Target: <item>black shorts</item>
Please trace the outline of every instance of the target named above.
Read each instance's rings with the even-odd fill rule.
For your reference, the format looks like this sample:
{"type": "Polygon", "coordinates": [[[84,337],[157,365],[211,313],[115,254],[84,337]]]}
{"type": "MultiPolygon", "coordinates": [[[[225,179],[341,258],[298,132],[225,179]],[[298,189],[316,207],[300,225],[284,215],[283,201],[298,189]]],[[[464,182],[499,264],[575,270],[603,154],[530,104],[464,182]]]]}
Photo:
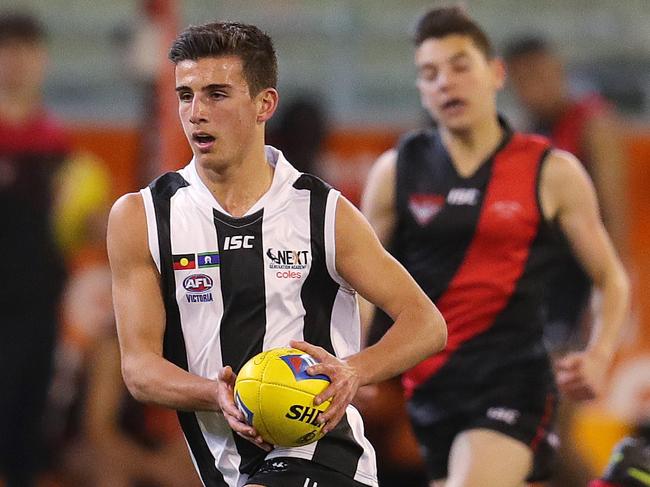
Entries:
{"type": "Polygon", "coordinates": [[[547,480],[550,476],[557,439],[552,430],[557,402],[555,388],[552,382],[544,381],[535,383],[524,376],[521,381],[493,384],[488,387],[447,388],[443,390],[417,391],[407,406],[413,429],[425,460],[428,476],[432,481],[448,477],[448,459],[453,441],[461,432],[473,429],[487,429],[496,431],[522,442],[530,447],[534,454],[533,469],[528,479],[530,482],[547,480]]]}
{"type": "Polygon", "coordinates": [[[269,487],[368,487],[367,484],[363,484],[341,473],[314,462],[298,458],[286,457],[279,457],[264,461],[257,471],[249,478],[246,485],[261,485],[269,487]]]}

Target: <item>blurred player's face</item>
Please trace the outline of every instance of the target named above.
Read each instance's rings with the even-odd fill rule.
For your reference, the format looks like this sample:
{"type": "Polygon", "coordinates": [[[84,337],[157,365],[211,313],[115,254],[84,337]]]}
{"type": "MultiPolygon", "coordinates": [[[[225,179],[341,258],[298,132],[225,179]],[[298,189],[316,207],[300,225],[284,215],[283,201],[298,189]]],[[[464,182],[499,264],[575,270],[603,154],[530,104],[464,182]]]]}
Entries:
{"type": "Polygon", "coordinates": [[[47,52],[43,43],[37,41],[15,40],[9,39],[0,45],[0,89],[4,91],[28,93],[36,96],[40,91],[44,82],[47,65],[47,52]]]}
{"type": "Polygon", "coordinates": [[[224,56],[203,58],[179,62],[176,67],[176,87],[179,103],[179,113],[185,134],[189,142],[197,162],[218,167],[244,159],[250,149],[258,143],[264,132],[264,122],[271,116],[266,111],[269,92],[275,91],[268,89],[251,98],[248,85],[243,75],[242,61],[236,56],[224,56]]]}
{"type": "Polygon", "coordinates": [[[547,53],[532,53],[513,59],[508,65],[508,72],[511,84],[516,94],[524,108],[529,111],[537,118],[544,120],[552,120],[564,101],[565,96],[565,84],[563,70],[559,60],[547,53]]]}
{"type": "Polygon", "coordinates": [[[467,130],[487,117],[496,117],[496,93],[504,84],[504,70],[501,62],[497,58],[489,61],[469,36],[453,34],[439,39],[431,38],[423,42],[415,51],[415,61],[418,72],[417,83],[422,105],[440,125],[452,131],[467,130]]]}

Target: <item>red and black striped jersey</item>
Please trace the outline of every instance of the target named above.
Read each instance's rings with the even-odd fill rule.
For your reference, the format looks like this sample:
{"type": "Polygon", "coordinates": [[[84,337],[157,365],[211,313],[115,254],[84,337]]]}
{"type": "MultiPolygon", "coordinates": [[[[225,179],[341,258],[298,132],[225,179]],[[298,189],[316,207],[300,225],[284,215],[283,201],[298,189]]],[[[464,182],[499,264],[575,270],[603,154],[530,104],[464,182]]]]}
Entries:
{"type": "Polygon", "coordinates": [[[429,130],[408,135],[401,142],[398,149],[396,194],[397,226],[391,246],[392,252],[440,309],[448,324],[448,345],[444,351],[427,359],[404,374],[403,380],[408,396],[415,390],[450,385],[483,385],[506,367],[535,365],[547,367],[548,361],[542,341],[542,326],[539,314],[540,294],[556,255],[557,233],[543,218],[539,202],[539,174],[550,145],[545,138],[512,132],[504,124],[504,137],[499,147],[471,176],[464,177],[457,172],[437,132],[429,130]]]}

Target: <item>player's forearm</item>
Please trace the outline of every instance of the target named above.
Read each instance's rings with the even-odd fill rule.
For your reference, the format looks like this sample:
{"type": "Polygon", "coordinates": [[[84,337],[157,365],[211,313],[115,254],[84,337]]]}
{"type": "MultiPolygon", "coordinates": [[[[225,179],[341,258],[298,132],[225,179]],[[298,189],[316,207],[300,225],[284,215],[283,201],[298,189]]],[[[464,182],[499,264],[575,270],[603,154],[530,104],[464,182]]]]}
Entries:
{"type": "Polygon", "coordinates": [[[380,382],[395,376],[414,366],[426,358],[442,350],[446,346],[447,332],[446,324],[442,316],[429,300],[406,308],[397,317],[394,324],[382,338],[376,344],[363,350],[348,359],[348,363],[359,371],[362,385],[380,382]]]}
{"type": "Polygon", "coordinates": [[[204,378],[190,373],[180,368],[163,358],[153,353],[143,354],[135,359],[124,358],[123,363],[123,376],[128,389],[135,399],[141,402],[151,403],[178,410],[195,410],[218,411],[219,407],[217,396],[217,381],[204,378]]]}
{"type": "Polygon", "coordinates": [[[622,329],[627,318],[629,307],[629,301],[630,287],[628,278],[620,263],[614,271],[609,272],[601,283],[595,283],[601,294],[600,312],[592,330],[588,345],[589,349],[597,351],[607,358],[611,358],[618,346],[622,329]]]}

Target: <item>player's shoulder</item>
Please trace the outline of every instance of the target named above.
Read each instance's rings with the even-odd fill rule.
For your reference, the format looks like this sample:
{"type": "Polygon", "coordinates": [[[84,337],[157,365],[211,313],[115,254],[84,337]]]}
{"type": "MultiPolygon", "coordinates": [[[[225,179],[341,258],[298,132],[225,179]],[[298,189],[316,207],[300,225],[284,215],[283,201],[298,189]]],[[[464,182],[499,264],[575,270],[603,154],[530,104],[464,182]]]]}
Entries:
{"type": "Polygon", "coordinates": [[[586,170],[579,160],[572,154],[566,151],[558,149],[551,149],[547,156],[545,162],[544,172],[548,178],[561,182],[565,182],[573,180],[577,178],[587,177],[586,170]]]}
{"type": "Polygon", "coordinates": [[[179,188],[190,186],[190,184],[184,173],[185,169],[177,172],[168,172],[159,176],[150,183],[148,187],[154,195],[158,195],[162,197],[171,197],[179,188]]]}
{"type": "Polygon", "coordinates": [[[133,223],[144,217],[144,202],[142,196],[139,192],[134,192],[130,193],[127,193],[119,197],[112,206],[109,216],[109,227],[111,222],[124,224],[133,223]]]}
{"type": "Polygon", "coordinates": [[[425,143],[429,143],[438,136],[438,131],[434,128],[418,128],[406,132],[400,136],[396,145],[399,151],[403,147],[415,144],[425,143]]]}
{"type": "Polygon", "coordinates": [[[294,189],[301,190],[307,190],[313,193],[324,195],[334,188],[322,179],[317,176],[307,173],[300,173],[293,183],[292,185],[294,189]]]}

